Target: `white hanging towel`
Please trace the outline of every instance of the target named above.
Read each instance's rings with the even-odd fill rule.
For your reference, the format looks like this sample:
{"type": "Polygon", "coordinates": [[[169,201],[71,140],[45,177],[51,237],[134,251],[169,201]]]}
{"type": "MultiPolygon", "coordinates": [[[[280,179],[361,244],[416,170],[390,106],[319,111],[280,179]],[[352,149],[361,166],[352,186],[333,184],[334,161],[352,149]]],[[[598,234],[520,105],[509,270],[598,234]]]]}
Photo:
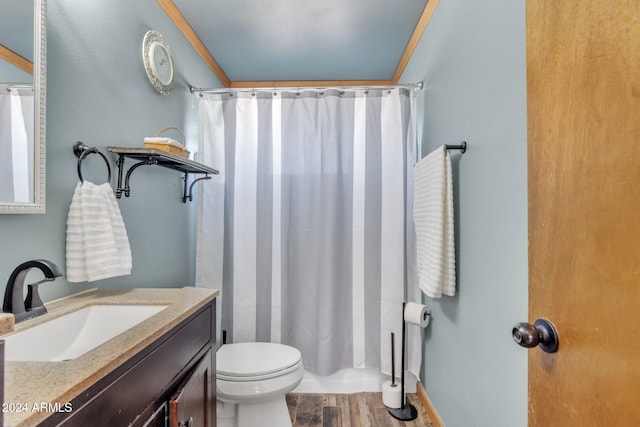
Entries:
{"type": "Polygon", "coordinates": [[[67,221],[66,242],[66,277],[69,282],[93,281],[130,274],[132,267],[132,260],[130,247],[124,223],[112,189],[109,183],[98,185],[85,181],[78,183],[74,192],[70,207],[67,221]]]}
{"type": "Polygon", "coordinates": [[[416,233],[417,269],[420,289],[427,295],[433,298],[440,298],[442,294],[451,296],[455,295],[455,259],[453,194],[451,162],[448,152],[444,146],[435,150],[417,163],[414,167],[414,208],[413,215],[416,233]]]}

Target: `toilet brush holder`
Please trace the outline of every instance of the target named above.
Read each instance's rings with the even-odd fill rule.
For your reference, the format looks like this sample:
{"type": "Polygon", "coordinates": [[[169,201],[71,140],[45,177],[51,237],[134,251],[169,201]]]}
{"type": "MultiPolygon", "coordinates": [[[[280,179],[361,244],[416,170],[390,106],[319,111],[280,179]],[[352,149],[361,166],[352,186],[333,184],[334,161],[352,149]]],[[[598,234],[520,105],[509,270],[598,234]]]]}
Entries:
{"type": "Polygon", "coordinates": [[[417,409],[411,404],[406,401],[405,388],[405,362],[406,334],[405,307],[406,303],[403,303],[402,320],[402,352],[401,359],[401,402],[402,404],[400,408],[389,408],[388,411],[393,417],[399,420],[406,421],[416,420],[417,416],[417,409]]]}
{"type": "Polygon", "coordinates": [[[402,407],[402,397],[400,393],[401,391],[399,384],[396,384],[395,369],[395,356],[394,333],[391,333],[391,381],[385,381],[382,385],[382,400],[384,405],[388,408],[396,409],[402,407]]]}
{"type": "Polygon", "coordinates": [[[399,420],[406,421],[411,421],[416,419],[418,414],[417,413],[417,409],[413,405],[409,403],[405,403],[405,405],[400,408],[396,409],[391,409],[393,408],[388,409],[389,413],[395,418],[399,420]]]}

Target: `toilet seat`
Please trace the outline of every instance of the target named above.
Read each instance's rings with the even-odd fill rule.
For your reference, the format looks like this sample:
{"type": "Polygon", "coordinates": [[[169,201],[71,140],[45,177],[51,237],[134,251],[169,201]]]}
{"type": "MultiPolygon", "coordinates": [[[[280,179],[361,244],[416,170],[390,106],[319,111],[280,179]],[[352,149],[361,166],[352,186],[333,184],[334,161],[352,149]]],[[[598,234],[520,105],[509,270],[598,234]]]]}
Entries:
{"type": "Polygon", "coordinates": [[[302,362],[299,350],[289,346],[275,343],[249,342],[228,344],[221,346],[216,355],[216,378],[221,380],[242,382],[262,380],[284,375],[299,368],[302,362]]]}

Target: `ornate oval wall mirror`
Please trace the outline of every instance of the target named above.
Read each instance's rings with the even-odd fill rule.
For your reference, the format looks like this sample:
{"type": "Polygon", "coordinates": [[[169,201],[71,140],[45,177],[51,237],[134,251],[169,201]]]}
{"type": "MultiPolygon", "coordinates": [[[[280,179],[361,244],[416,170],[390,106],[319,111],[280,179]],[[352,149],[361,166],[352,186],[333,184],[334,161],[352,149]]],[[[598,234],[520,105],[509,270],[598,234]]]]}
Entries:
{"type": "Polygon", "coordinates": [[[0,213],[45,213],[45,166],[46,72],[46,0],[19,1],[11,0],[0,0],[0,74],[0,213]]]}

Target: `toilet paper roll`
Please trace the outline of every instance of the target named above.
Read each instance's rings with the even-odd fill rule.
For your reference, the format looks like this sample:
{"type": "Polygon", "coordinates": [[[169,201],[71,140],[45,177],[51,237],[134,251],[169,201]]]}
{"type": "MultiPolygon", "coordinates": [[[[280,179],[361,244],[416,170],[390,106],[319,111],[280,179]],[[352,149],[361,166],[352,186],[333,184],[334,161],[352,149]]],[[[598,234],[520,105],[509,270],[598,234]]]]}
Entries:
{"type": "Polygon", "coordinates": [[[408,302],[405,306],[404,315],[404,320],[408,323],[420,326],[421,328],[425,328],[428,324],[430,319],[430,315],[428,311],[426,306],[412,302],[408,302]]]}
{"type": "Polygon", "coordinates": [[[390,408],[394,408],[396,409],[402,407],[402,401],[401,388],[399,382],[392,385],[391,381],[385,381],[382,386],[382,396],[384,405],[390,408]]]}

